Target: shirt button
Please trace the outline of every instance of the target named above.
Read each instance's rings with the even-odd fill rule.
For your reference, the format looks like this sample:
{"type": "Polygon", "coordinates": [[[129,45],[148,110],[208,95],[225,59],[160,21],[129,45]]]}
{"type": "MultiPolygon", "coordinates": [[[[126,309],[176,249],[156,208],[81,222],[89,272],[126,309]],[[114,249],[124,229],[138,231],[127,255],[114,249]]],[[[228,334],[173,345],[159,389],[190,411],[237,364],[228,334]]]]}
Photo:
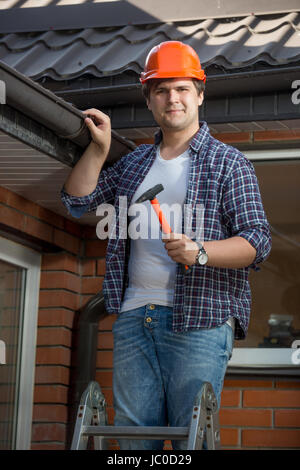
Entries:
{"type": "Polygon", "coordinates": [[[155,309],[155,305],[151,304],[149,307],[150,310],[154,310],[155,309]]]}
{"type": "Polygon", "coordinates": [[[153,320],[152,319],[151,317],[147,317],[146,320],[147,323],[149,323],[153,320]]]}

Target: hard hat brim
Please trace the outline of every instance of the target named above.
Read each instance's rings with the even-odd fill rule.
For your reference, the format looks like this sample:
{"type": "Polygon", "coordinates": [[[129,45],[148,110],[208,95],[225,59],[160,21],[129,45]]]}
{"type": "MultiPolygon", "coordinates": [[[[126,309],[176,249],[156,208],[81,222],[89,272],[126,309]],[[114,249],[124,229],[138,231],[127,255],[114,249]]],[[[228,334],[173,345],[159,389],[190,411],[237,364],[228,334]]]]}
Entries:
{"type": "Polygon", "coordinates": [[[183,71],[177,73],[173,71],[171,72],[163,71],[165,72],[150,71],[152,72],[142,72],[140,78],[140,82],[143,84],[149,80],[152,79],[160,79],[167,78],[165,79],[178,78],[189,78],[196,79],[200,81],[206,82],[206,76],[203,70],[199,70],[201,71],[197,71],[186,73],[186,74],[182,72],[183,71]]]}

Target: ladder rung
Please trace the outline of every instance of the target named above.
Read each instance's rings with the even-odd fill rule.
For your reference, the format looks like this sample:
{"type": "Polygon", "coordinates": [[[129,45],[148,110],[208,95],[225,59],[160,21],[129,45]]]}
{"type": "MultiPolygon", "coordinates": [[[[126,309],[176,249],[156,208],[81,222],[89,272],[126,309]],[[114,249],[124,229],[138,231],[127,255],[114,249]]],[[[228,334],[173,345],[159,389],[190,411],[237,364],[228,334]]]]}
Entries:
{"type": "Polygon", "coordinates": [[[82,435],[97,436],[102,436],[106,438],[117,438],[140,439],[186,439],[188,436],[189,428],[185,427],[156,427],[148,426],[144,427],[136,426],[83,426],[82,431],[82,435]]]}

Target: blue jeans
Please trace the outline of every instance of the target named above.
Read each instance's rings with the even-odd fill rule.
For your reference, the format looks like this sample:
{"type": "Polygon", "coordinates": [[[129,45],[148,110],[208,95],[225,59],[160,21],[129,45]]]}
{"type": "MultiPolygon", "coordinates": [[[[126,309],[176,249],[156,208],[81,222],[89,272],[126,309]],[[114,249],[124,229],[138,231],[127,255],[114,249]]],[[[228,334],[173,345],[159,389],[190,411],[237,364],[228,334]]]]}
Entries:
{"type": "MultiPolygon", "coordinates": [[[[115,418],[113,423],[117,426],[172,426],[186,427],[190,425],[194,400],[203,382],[210,382],[214,390],[219,405],[227,363],[231,356],[233,343],[233,332],[231,327],[227,324],[211,329],[190,330],[185,332],[172,332],[172,308],[158,305],[148,304],[142,307],[121,313],[113,325],[114,345],[114,361],[113,384],[115,418]]],[[[132,440],[120,439],[119,443],[122,450],[163,450],[164,441],[150,440],[132,440]]],[[[173,449],[186,449],[187,441],[174,440],[172,443],[173,449]]]]}

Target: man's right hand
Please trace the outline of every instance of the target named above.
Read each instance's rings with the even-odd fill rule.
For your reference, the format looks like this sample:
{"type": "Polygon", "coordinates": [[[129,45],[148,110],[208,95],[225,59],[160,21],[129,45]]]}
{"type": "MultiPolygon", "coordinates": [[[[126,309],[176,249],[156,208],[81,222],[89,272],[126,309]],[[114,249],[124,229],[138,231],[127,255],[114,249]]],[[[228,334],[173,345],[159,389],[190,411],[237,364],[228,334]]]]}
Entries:
{"type": "Polygon", "coordinates": [[[85,122],[89,130],[94,144],[95,144],[99,147],[100,155],[106,159],[110,148],[111,142],[111,125],[109,116],[98,110],[94,108],[90,108],[82,112],[88,117],[85,118],[85,122]]]}
{"type": "Polygon", "coordinates": [[[65,183],[64,187],[66,192],[73,196],[80,197],[91,194],[97,185],[99,175],[106,160],[109,152],[111,141],[111,129],[110,118],[99,110],[92,108],[82,112],[88,117],[84,118],[90,132],[92,140],[85,150],[83,154],[71,171],[65,183]]]}

